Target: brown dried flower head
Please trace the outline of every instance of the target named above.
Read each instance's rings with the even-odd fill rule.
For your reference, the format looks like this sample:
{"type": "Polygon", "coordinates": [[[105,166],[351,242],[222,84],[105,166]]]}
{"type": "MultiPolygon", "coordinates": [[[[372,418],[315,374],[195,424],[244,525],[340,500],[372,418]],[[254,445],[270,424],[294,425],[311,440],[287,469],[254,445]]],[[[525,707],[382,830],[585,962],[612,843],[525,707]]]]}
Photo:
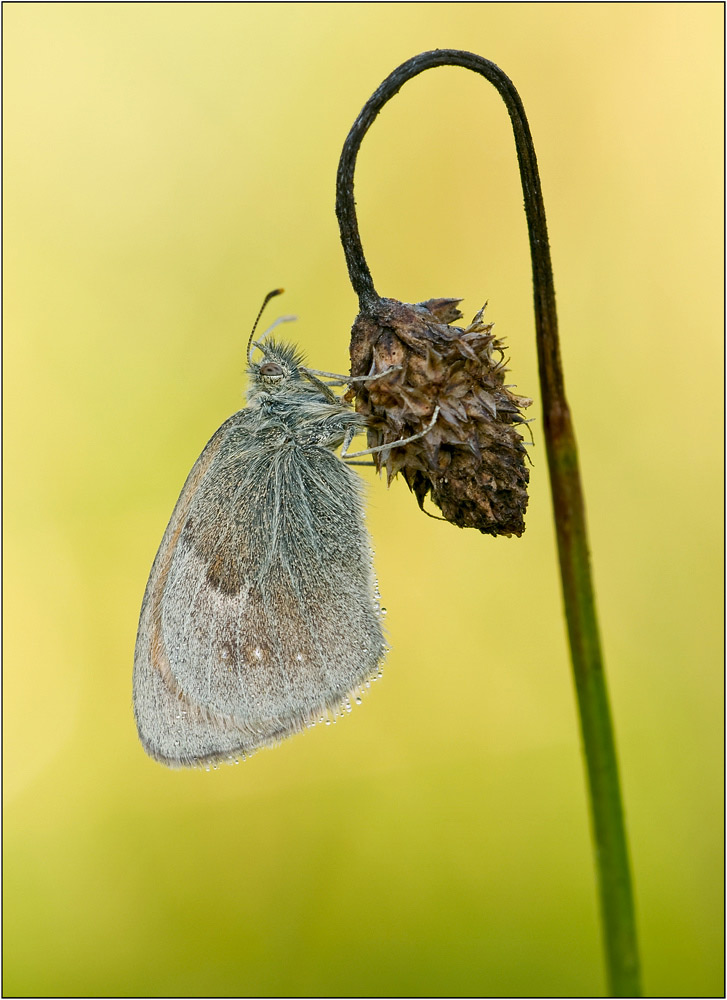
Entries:
{"type": "Polygon", "coordinates": [[[416,440],[373,455],[379,469],[385,466],[389,482],[400,472],[422,507],[428,493],[447,520],[461,527],[473,527],[488,535],[522,535],[529,477],[524,442],[516,426],[525,422],[521,412],[532,400],[513,394],[504,383],[506,370],[503,346],[492,333],[492,324],[483,321],[484,306],[467,328],[453,325],[460,318],[459,299],[434,299],[414,305],[382,298],[359,314],[353,326],[350,350],[353,376],[371,376],[366,381],[356,382],[348,395],[368,419],[370,448],[419,435],[416,440]]]}

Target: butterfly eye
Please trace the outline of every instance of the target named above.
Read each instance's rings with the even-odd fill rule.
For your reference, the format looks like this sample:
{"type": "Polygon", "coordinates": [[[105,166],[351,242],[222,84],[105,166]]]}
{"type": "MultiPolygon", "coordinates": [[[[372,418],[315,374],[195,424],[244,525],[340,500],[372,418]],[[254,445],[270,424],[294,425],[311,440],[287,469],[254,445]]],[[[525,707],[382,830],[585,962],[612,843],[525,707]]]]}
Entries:
{"type": "Polygon", "coordinates": [[[282,367],[276,363],[268,362],[261,365],[259,372],[262,376],[271,377],[280,376],[284,374],[282,367]]]}

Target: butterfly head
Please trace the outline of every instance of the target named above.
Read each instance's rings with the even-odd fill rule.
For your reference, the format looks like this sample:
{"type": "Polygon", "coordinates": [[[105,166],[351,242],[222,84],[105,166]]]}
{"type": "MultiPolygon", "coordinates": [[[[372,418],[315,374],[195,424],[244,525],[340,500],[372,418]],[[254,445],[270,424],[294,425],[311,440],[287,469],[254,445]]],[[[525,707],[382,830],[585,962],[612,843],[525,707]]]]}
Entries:
{"type": "Polygon", "coordinates": [[[250,380],[250,389],[248,395],[252,397],[260,392],[289,392],[307,381],[302,371],[303,357],[294,345],[272,339],[254,344],[261,350],[261,356],[256,360],[249,360],[248,372],[250,380]]]}

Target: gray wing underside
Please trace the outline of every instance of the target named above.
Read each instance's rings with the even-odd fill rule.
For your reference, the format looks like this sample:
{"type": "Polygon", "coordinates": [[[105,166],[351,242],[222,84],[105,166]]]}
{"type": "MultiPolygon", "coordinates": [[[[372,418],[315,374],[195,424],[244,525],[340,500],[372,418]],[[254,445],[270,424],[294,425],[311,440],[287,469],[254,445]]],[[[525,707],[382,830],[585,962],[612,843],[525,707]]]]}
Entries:
{"type": "Polygon", "coordinates": [[[140,734],[149,753],[172,766],[234,757],[291,734],[341,702],[376,671],[385,651],[369,541],[363,522],[359,480],[332,452],[324,448],[287,445],[266,450],[254,444],[233,417],[212,439],[190,474],[160,548],[145,595],[135,661],[135,702],[140,734]]]}

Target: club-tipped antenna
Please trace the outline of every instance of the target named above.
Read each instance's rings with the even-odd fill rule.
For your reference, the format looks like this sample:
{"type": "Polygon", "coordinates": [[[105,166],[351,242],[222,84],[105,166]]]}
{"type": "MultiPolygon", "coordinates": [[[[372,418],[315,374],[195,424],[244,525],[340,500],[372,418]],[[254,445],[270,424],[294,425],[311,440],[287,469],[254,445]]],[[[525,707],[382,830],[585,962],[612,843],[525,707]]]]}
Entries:
{"type": "Polygon", "coordinates": [[[247,346],[246,355],[248,363],[249,365],[251,362],[250,358],[253,339],[258,323],[267,304],[272,298],[284,293],[284,288],[279,288],[271,291],[266,295],[255,320],[251,331],[247,346]]]}

